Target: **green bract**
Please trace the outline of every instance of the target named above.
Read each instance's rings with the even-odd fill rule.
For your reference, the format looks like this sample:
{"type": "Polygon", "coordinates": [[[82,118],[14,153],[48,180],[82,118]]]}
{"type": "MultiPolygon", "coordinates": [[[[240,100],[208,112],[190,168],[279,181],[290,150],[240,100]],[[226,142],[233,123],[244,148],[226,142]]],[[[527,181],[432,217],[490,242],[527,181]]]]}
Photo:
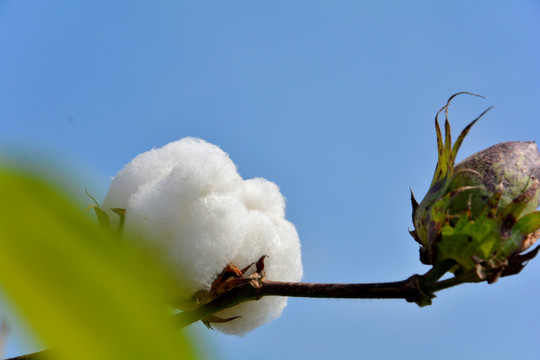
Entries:
{"type": "Polygon", "coordinates": [[[454,166],[454,162],[460,146],[471,127],[487,110],[465,128],[452,146],[448,116],[448,107],[452,99],[460,93],[451,97],[435,118],[438,153],[438,160],[433,180],[426,195],[419,205],[412,195],[414,231],[410,233],[421,246],[420,258],[423,263],[438,266],[444,262],[454,264],[453,271],[465,271],[476,268],[480,277],[492,282],[502,275],[510,275],[520,271],[524,262],[536,254],[537,249],[527,255],[520,255],[540,237],[540,212],[536,211],[540,203],[540,154],[534,142],[511,142],[501,143],[476,153],[454,166]],[[444,142],[438,122],[438,116],[444,109],[446,117],[444,142]]]}

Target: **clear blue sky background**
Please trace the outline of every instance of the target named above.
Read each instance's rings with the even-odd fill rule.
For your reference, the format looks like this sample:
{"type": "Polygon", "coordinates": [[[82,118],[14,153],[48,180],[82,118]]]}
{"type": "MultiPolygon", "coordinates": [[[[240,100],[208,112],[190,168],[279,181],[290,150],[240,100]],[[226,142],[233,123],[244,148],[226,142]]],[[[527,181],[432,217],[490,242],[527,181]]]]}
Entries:
{"type": "MultiPolygon", "coordinates": [[[[418,247],[409,235],[410,219],[409,186],[421,200],[430,182],[437,157],[433,116],[451,94],[463,90],[481,93],[488,98],[458,97],[449,113],[456,133],[488,106],[496,107],[472,129],[462,148],[459,159],[498,142],[514,140],[540,140],[540,1],[192,1],[48,1],[0,0],[0,146],[4,156],[22,152],[79,166],[81,183],[71,184],[81,195],[85,187],[102,199],[112,176],[137,154],[185,136],[196,136],[216,144],[229,153],[244,178],[265,177],[277,183],[288,200],[287,217],[296,225],[302,241],[305,281],[370,282],[399,280],[428,269],[418,261],[418,247]]],[[[441,292],[431,307],[421,308],[403,301],[290,299],[282,318],[239,339],[193,326],[209,357],[223,359],[536,359],[540,358],[540,328],[539,289],[540,259],[532,261],[521,274],[492,284],[467,285],[441,292]]],[[[27,351],[21,336],[14,336],[8,344],[8,355],[27,351]]]]}

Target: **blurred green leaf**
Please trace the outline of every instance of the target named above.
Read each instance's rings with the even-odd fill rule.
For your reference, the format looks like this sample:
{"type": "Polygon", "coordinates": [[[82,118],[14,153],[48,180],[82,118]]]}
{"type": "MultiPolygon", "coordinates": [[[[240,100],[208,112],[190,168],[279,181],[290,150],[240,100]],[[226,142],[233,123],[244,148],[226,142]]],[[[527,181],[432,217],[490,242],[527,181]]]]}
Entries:
{"type": "Polygon", "coordinates": [[[114,237],[113,232],[105,230],[86,217],[83,211],[50,185],[30,175],[0,169],[0,287],[11,306],[45,344],[58,350],[56,358],[76,359],[191,359],[195,357],[184,334],[173,331],[169,313],[165,305],[174,297],[174,283],[153,259],[114,237]]]}

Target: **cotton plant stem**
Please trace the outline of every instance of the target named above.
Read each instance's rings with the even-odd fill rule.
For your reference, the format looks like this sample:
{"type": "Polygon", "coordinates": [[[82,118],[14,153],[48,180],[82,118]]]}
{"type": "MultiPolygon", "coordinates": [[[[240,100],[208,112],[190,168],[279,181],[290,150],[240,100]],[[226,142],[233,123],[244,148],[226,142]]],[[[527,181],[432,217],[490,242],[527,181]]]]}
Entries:
{"type": "Polygon", "coordinates": [[[460,275],[447,279],[439,281],[435,283],[430,284],[424,289],[432,293],[446,289],[455,286],[466,283],[473,283],[485,281],[487,280],[477,273],[476,269],[472,269],[460,275]]]}
{"type": "Polygon", "coordinates": [[[384,283],[363,284],[315,283],[289,282],[284,282],[264,280],[260,292],[260,296],[277,296],[300,297],[318,298],[377,299],[390,299],[413,298],[417,295],[417,291],[411,278],[403,281],[384,283]]]}
{"type": "Polygon", "coordinates": [[[354,284],[321,283],[284,282],[261,279],[256,287],[252,282],[234,288],[210,302],[192,311],[185,311],[174,316],[177,326],[184,327],[215,313],[243,302],[257,300],[265,296],[275,296],[321,298],[372,299],[404,299],[409,302],[413,302],[421,306],[430,305],[435,292],[467,282],[477,282],[482,281],[475,273],[469,272],[459,276],[444,280],[437,281],[445,274],[437,269],[435,273],[431,271],[423,275],[414,275],[407,279],[395,282],[354,284]]]}

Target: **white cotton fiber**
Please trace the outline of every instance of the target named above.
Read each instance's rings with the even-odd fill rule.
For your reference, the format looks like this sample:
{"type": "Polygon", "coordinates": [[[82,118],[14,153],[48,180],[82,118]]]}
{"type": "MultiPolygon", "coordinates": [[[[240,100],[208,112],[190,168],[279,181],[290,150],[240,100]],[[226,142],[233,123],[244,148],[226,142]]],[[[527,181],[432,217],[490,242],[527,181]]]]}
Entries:
{"type": "MultiPolygon", "coordinates": [[[[302,276],[302,270],[299,239],[295,227],[285,219],[285,202],[276,184],[261,178],[243,180],[228,155],[216,146],[196,138],[185,138],[158,149],[153,149],[136,157],[117,174],[112,183],[104,203],[103,208],[126,208],[125,231],[135,236],[143,245],[151,247],[168,262],[173,270],[183,294],[193,294],[200,290],[207,290],[218,275],[230,261],[241,269],[266,254],[265,265],[266,277],[273,280],[298,281],[302,276]]],[[[242,316],[227,323],[212,324],[214,328],[229,334],[243,334],[279,316],[286,304],[286,297],[267,297],[255,302],[244,303],[216,314],[224,318],[242,316]]]]}

